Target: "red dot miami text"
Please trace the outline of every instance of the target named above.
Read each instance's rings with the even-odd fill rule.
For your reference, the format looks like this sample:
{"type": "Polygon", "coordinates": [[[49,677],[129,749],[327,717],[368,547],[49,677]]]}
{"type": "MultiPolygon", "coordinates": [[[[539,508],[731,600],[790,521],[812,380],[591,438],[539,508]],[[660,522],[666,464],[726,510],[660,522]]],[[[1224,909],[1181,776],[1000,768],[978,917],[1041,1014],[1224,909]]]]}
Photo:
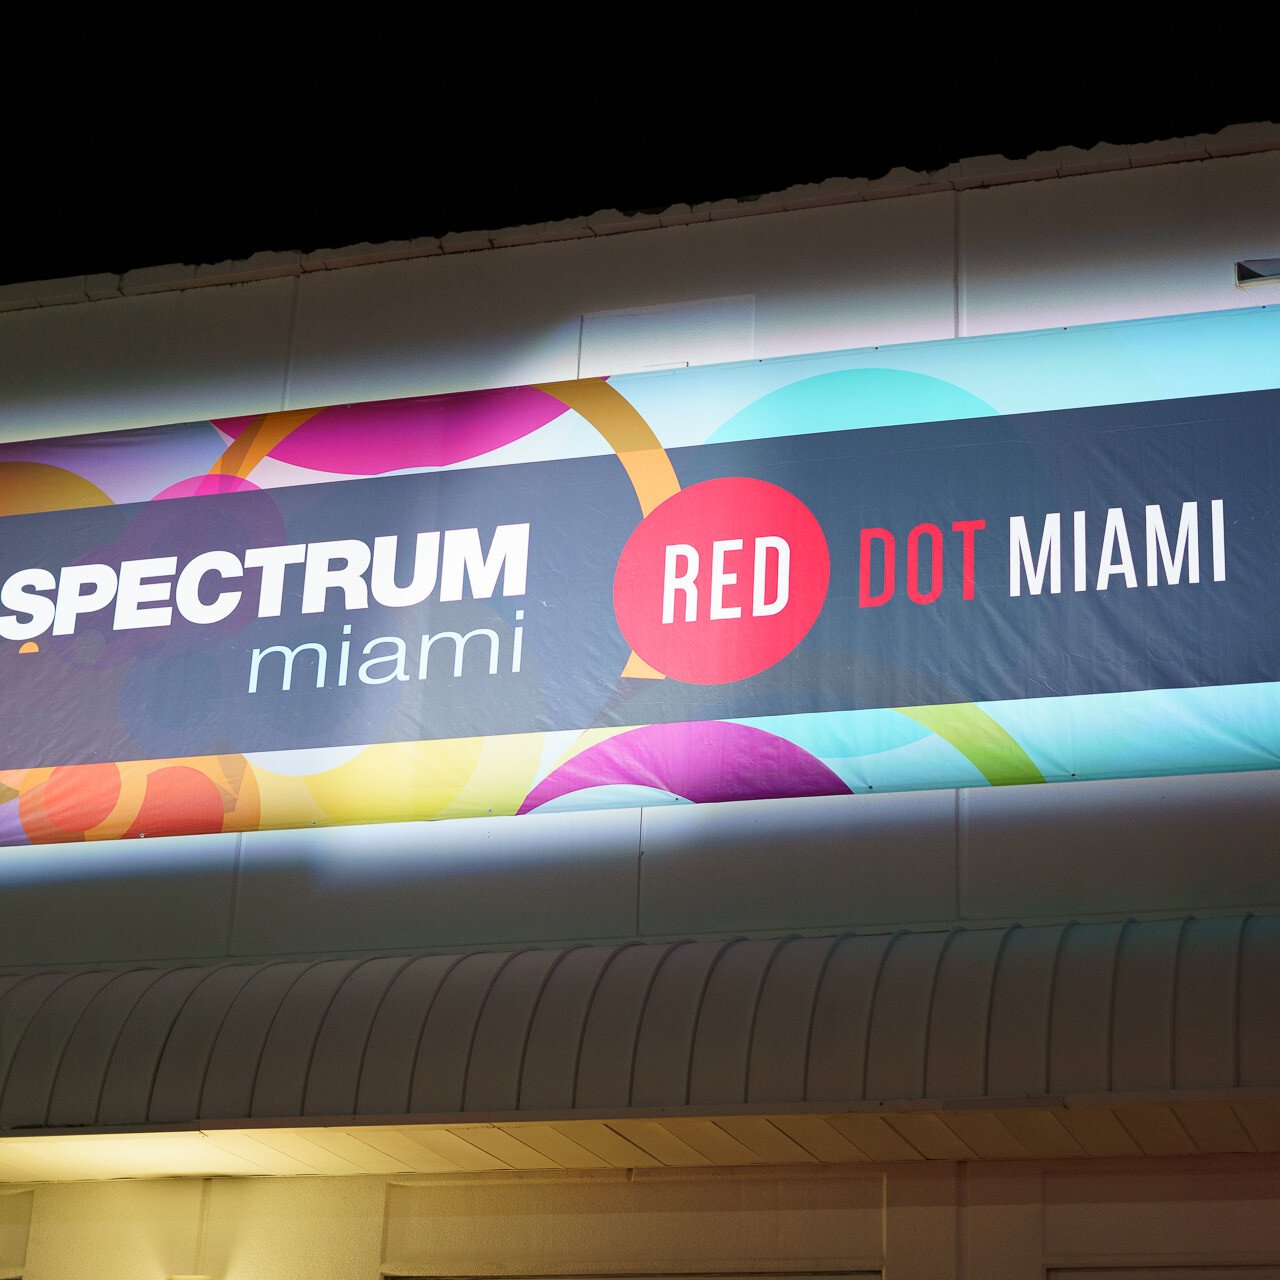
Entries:
{"type": "MultiPolygon", "coordinates": [[[[1224,502],[1216,498],[1206,504],[1188,500],[1168,510],[1157,504],[1145,505],[1140,517],[1117,506],[1102,512],[1051,512],[1039,517],[1010,515],[1007,526],[1007,593],[1011,597],[1189,584],[1227,580],[1224,502]]],[[[785,608],[792,591],[792,573],[804,573],[804,563],[781,536],[767,535],[753,539],[725,538],[712,540],[709,555],[700,556],[692,545],[672,542],[665,548],[661,623],[727,620],[745,616],[770,616],[785,608]]],[[[879,608],[902,598],[916,605],[930,605],[947,593],[972,601],[980,588],[976,570],[980,542],[993,534],[984,518],[942,522],[925,521],[908,528],[862,527],[856,538],[858,607],[879,608]]]]}

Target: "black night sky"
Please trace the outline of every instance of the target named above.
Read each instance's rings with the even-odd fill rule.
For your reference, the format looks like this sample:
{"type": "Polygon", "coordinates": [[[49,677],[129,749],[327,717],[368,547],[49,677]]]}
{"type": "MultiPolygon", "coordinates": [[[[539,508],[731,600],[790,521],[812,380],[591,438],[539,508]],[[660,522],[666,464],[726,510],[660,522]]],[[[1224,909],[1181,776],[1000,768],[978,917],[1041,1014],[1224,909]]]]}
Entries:
{"type": "Polygon", "coordinates": [[[208,110],[168,117],[162,100],[127,106],[101,102],[82,116],[74,132],[20,137],[10,150],[0,284],[176,263],[220,262],[262,250],[311,250],[545,221],[615,208],[628,212],[759,194],[832,176],[877,178],[896,166],[927,172],[968,156],[996,153],[1014,158],[1057,146],[1144,142],[1219,130],[1228,124],[1280,119],[1280,96],[1239,91],[1181,107],[1154,100],[1137,108],[1074,95],[1041,101],[901,111],[878,89],[834,106],[809,101],[794,78],[779,81],[777,102],[669,103],[661,109],[634,109],[596,137],[581,136],[574,114],[542,103],[489,119],[469,101],[443,96],[416,113],[349,110],[341,105],[258,120],[208,110]]]}

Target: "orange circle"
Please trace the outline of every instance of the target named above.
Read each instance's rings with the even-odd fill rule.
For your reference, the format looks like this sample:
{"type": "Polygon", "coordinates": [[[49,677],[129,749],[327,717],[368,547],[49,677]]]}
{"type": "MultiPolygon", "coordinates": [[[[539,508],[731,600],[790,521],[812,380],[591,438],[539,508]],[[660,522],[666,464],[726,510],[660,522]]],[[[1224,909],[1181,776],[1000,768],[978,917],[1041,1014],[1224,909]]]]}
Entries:
{"type": "Polygon", "coordinates": [[[41,798],[44,815],[50,823],[67,832],[82,833],[103,822],[112,811],[119,797],[121,784],[119,771],[115,764],[93,764],[87,765],[57,767],[44,785],[41,798]]]}

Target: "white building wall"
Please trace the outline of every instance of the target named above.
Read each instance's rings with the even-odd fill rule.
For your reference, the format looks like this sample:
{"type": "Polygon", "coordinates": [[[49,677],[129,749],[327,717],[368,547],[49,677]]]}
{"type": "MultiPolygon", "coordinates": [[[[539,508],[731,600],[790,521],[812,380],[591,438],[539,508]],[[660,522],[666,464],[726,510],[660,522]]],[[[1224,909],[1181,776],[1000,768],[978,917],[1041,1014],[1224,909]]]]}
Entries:
{"type": "MultiPolygon", "coordinates": [[[[1280,255],[1280,149],[1247,154],[846,203],[329,269],[296,256],[271,269],[296,272],[238,284],[198,287],[202,271],[132,272],[97,301],[64,302],[93,283],[1,292],[0,335],[0,437],[56,435],[364,399],[450,391],[643,368],[1280,303],[1280,285],[1235,286],[1235,260],[1280,255]]],[[[2,851],[0,881],[11,922],[0,934],[0,965],[277,955],[852,928],[922,927],[1140,914],[1275,910],[1280,904],[1280,869],[1268,853],[1280,814],[1280,778],[1258,773],[1235,778],[1154,780],[854,797],[180,839],[145,842],[2,851]],[[1231,840],[1216,833],[1229,812],[1231,840]]]]}
{"type": "Polygon", "coordinates": [[[725,1170],[419,1179],[404,1182],[382,1177],[170,1180],[40,1187],[34,1195],[25,1249],[2,1274],[33,1280],[129,1280],[205,1276],[225,1280],[372,1280],[386,1276],[548,1277],[721,1275],[890,1277],[894,1280],[1190,1280],[1276,1280],[1280,1275],[1280,1165],[1275,1157],[868,1166],[854,1169],[725,1170]]]}
{"type": "MultiPolygon", "coordinates": [[[[1237,259],[1280,255],[1280,150],[1262,153],[708,221],[629,232],[300,273],[234,285],[160,290],[70,305],[22,306],[25,295],[6,290],[0,313],[0,437],[17,438],[113,429],[362,400],[522,384],[669,363],[755,358],[1258,305],[1280,299],[1280,286],[1239,289],[1232,270],[1237,259]],[[726,329],[655,310],[651,325],[679,329],[685,340],[664,343],[659,362],[635,345],[639,328],[583,351],[584,315],[723,299],[749,300],[754,320],[744,343],[740,306],[719,312],[726,329]]],[[[125,290],[157,287],[147,271],[124,277],[125,290]]]]}
{"type": "MultiPolygon", "coordinates": [[[[51,436],[348,401],[514,384],[659,365],[748,358],[1280,303],[1280,286],[1235,287],[1236,259],[1280,256],[1280,150],[674,226],[287,275],[232,285],[177,289],[163,271],[124,281],[126,296],[0,311],[0,438],[51,436]]],[[[1276,908],[1280,879],[1272,854],[1280,797],[1275,775],[832,799],[434,824],[372,831],[251,835],[115,846],[2,851],[0,961],[5,966],[674,936],[1276,908]]],[[[1280,1275],[1280,1171],[1267,1155],[1175,1161],[868,1168],[813,1177],[767,1170],[752,1175],[391,1184],[386,1178],[176,1181],[42,1186],[0,1204],[0,1274],[47,1280],[86,1276],[359,1277],[402,1265],[429,1275],[583,1274],[632,1270],[884,1271],[891,1276],[1040,1280],[1047,1275],[1205,1280],[1233,1262],[1254,1280],[1280,1275]]]]}

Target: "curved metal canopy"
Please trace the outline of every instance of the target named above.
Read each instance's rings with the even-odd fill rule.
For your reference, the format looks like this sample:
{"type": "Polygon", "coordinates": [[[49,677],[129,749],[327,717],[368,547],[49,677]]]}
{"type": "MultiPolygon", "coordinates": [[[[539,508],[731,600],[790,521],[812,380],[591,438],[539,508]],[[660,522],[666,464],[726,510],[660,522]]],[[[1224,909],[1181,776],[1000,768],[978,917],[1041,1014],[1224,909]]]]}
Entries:
{"type": "Polygon", "coordinates": [[[335,1120],[439,1120],[728,1110],[837,1109],[877,1100],[933,1103],[1280,1087],[1280,917],[1244,917],[831,937],[571,947],[567,949],[0,974],[0,1133],[335,1120]]]}

